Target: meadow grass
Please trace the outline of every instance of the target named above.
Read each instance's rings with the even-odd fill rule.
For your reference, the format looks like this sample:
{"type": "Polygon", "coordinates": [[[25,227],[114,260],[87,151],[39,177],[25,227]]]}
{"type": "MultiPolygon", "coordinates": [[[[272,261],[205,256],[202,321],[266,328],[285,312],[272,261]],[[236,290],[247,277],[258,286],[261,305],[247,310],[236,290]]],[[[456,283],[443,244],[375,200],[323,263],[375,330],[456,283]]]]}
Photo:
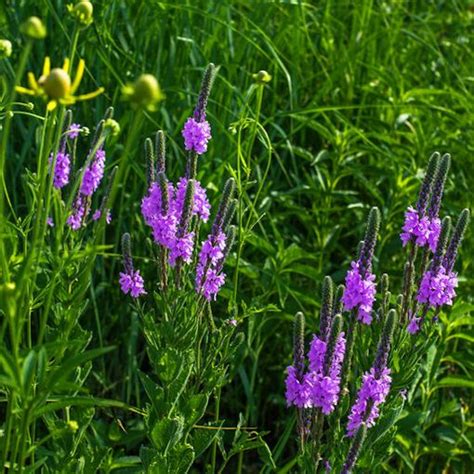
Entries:
{"type": "MultiPolygon", "coordinates": [[[[77,259],[98,255],[78,276],[85,303],[79,322],[90,350],[99,351],[84,384],[97,399],[116,400],[116,409],[103,401],[74,414],[86,426],[80,456],[93,456],[102,472],[133,470],[143,436],[143,420],[124,406],[139,407],[146,396],[137,371],[148,371],[137,309],[120,293],[117,282],[121,267],[120,236],[126,231],[143,237],[134,239],[134,260],[146,269],[152,246],[140,214],[140,202],[146,191],[146,165],[142,142],[159,128],[167,131],[169,174],[178,177],[186,168],[180,128],[193,109],[203,69],[211,61],[219,67],[207,115],[213,129],[212,145],[199,164],[199,178],[206,184],[211,202],[216,205],[225,179],[234,176],[242,205],[237,215],[238,243],[228,262],[228,279],[213,314],[235,317],[244,336],[231,382],[222,388],[219,418],[228,426],[250,426],[263,433],[279,472],[295,472],[295,417],[284,399],[284,371],[292,356],[291,328],[296,311],[306,313],[308,333],[315,331],[323,277],[329,275],[340,284],[364,229],[366,215],[372,206],[379,206],[383,218],[374,264],[377,273],[389,272],[394,285],[401,283],[404,257],[399,238],[405,208],[415,200],[423,167],[433,151],[450,152],[453,161],[441,214],[457,215],[464,207],[472,208],[474,132],[473,11],[469,1],[416,2],[332,1],[316,2],[117,1],[95,2],[94,23],[80,34],[76,53],[86,61],[84,91],[103,86],[106,92],[97,99],[74,105],[74,120],[92,128],[112,104],[122,133],[108,141],[109,169],[127,160],[112,212],[114,219],[99,246],[82,248],[77,259]],[[156,112],[147,112],[139,117],[121,97],[121,87],[144,72],[156,75],[166,96],[156,112]],[[253,75],[263,69],[273,77],[266,85],[258,85],[253,75]]],[[[472,339],[472,232],[467,234],[457,266],[460,275],[459,296],[447,323],[429,353],[425,374],[399,421],[397,436],[374,472],[468,472],[472,462],[472,378],[474,373],[472,339]]],[[[0,36],[12,40],[14,52],[10,61],[1,61],[4,99],[24,44],[18,25],[34,13],[43,19],[50,34],[42,41],[35,41],[27,70],[40,71],[45,54],[60,64],[71,47],[73,32],[64,1],[21,1],[0,5],[0,36]]],[[[25,176],[35,169],[35,153],[38,148],[42,109],[36,101],[34,110],[16,106],[9,143],[6,182],[16,216],[25,217],[32,200],[25,176]]],[[[229,459],[224,472],[273,472],[262,444],[258,450],[243,451],[229,459]]],[[[218,447],[232,445],[233,431],[224,432],[218,447]]],[[[203,473],[212,455],[206,455],[193,469],[203,473]]],[[[353,385],[369,364],[355,369],[353,385]]],[[[370,457],[362,455],[361,468],[370,469],[370,457]]],[[[145,279],[155,278],[150,265],[145,279]]],[[[50,277],[40,274],[38,285],[50,277]]],[[[219,449],[218,464],[226,457],[219,449]]],[[[38,302],[49,301],[41,293],[38,302]]]]}

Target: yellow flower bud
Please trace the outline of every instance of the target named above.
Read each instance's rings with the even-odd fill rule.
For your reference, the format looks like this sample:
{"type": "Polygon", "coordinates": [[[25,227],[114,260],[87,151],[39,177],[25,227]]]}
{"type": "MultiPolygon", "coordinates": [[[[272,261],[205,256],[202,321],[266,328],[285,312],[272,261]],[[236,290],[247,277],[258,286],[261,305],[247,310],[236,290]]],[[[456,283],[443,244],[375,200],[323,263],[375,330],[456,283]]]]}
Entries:
{"type": "Polygon", "coordinates": [[[7,58],[11,56],[12,52],[12,44],[9,40],[3,39],[1,40],[0,41],[0,59],[7,58]]]}
{"type": "Polygon", "coordinates": [[[134,84],[125,86],[123,92],[126,98],[130,100],[135,107],[141,107],[150,110],[154,110],[156,102],[162,101],[164,97],[157,80],[152,74],[142,74],[136,81],[134,84]]]}
{"type": "Polygon", "coordinates": [[[60,68],[54,68],[46,78],[42,78],[41,84],[45,92],[50,98],[55,100],[63,98],[70,93],[71,85],[71,81],[70,77],[67,72],[60,68]]]}
{"type": "Polygon", "coordinates": [[[21,32],[27,36],[33,39],[43,39],[47,33],[46,28],[43,23],[39,18],[35,16],[30,16],[21,26],[21,32]]]}
{"type": "Polygon", "coordinates": [[[271,81],[272,77],[268,72],[264,70],[260,70],[258,73],[254,74],[253,75],[254,80],[259,83],[262,84],[263,84],[267,83],[271,81]]]}
{"type": "Polygon", "coordinates": [[[87,26],[91,24],[93,20],[93,4],[89,1],[80,1],[73,6],[71,5],[67,7],[71,13],[82,25],[87,26]]]}
{"type": "Polygon", "coordinates": [[[120,126],[118,122],[111,118],[105,120],[104,125],[104,130],[110,133],[110,135],[115,136],[119,134],[120,132],[120,126]]]}
{"type": "Polygon", "coordinates": [[[139,77],[135,83],[134,88],[134,98],[137,103],[146,106],[155,103],[161,99],[162,95],[157,79],[153,75],[149,74],[144,74],[139,77]]]}
{"type": "Polygon", "coordinates": [[[79,427],[78,422],[74,420],[71,420],[67,422],[67,425],[68,429],[74,433],[79,429],[79,427]]]}

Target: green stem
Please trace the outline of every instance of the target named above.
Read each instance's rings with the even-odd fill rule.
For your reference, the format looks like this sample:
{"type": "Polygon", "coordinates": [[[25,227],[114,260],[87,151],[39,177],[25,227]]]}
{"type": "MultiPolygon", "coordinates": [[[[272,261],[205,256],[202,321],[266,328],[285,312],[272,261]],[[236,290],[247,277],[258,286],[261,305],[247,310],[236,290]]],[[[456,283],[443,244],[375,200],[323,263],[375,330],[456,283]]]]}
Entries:
{"type": "Polygon", "coordinates": [[[6,216],[4,213],[5,199],[9,204],[10,202],[6,186],[5,173],[5,169],[7,146],[11,128],[12,116],[12,109],[16,94],[16,87],[20,82],[26,67],[27,60],[32,48],[32,41],[28,40],[21,54],[15,76],[15,78],[11,93],[5,113],[5,120],[3,126],[2,136],[0,146],[0,263],[2,270],[2,275],[5,282],[9,281],[9,260],[6,255],[4,241],[6,234],[6,216]]]}
{"type": "MultiPolygon", "coordinates": [[[[221,388],[220,386],[217,390],[215,397],[215,418],[214,418],[216,423],[219,421],[220,407],[221,388]]],[[[214,439],[213,443],[212,454],[212,468],[211,473],[215,473],[216,466],[217,452],[217,439],[214,439]]]]}

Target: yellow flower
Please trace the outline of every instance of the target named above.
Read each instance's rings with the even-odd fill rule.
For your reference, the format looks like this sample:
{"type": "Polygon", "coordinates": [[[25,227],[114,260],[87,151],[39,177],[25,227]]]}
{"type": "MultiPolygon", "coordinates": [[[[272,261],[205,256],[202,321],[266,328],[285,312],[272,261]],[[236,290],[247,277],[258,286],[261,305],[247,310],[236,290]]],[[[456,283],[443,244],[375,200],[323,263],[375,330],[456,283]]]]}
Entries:
{"type": "Polygon", "coordinates": [[[51,69],[50,58],[45,57],[42,74],[37,81],[35,77],[30,71],[27,76],[29,88],[17,86],[16,91],[22,94],[26,94],[40,97],[48,101],[47,106],[48,111],[54,110],[58,104],[67,105],[71,105],[78,101],[87,100],[94,98],[99,95],[105,90],[102,87],[93,92],[80,95],[75,95],[82,79],[85,68],[85,62],[81,58],[78,64],[74,80],[72,80],[69,74],[70,62],[68,58],[65,59],[62,68],[55,68],[51,69]]]}

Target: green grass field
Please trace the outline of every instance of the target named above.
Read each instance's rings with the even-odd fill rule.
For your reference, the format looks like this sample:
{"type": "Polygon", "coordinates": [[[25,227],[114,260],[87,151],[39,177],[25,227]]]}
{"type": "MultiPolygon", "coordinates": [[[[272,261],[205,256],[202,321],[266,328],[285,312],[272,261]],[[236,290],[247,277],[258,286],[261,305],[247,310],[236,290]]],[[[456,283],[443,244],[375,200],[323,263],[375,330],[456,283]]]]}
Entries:
{"type": "MultiPolygon", "coordinates": [[[[174,179],[183,174],[187,162],[180,129],[194,108],[204,70],[211,61],[219,68],[207,110],[213,136],[207,153],[199,158],[198,176],[214,209],[218,204],[226,178],[235,177],[239,204],[236,215],[237,242],[226,263],[227,280],[212,310],[215,323],[235,318],[240,340],[225,371],[225,383],[208,392],[209,402],[197,424],[215,430],[200,452],[190,440],[196,455],[189,472],[312,472],[299,463],[295,410],[285,406],[285,368],[292,363],[294,314],[300,310],[306,315],[307,339],[318,327],[322,282],[326,274],[340,285],[362,238],[369,209],[376,205],[381,210],[381,226],[374,259],[375,274],[389,273],[395,308],[407,253],[402,250],[399,236],[406,208],[415,202],[427,160],[434,151],[451,154],[452,162],[440,215],[456,218],[464,207],[472,210],[474,179],[474,4],[468,0],[412,1],[217,1],[97,0],[91,25],[81,31],[61,0],[3,0],[0,6],[0,37],[12,42],[12,57],[0,60],[0,123],[5,147],[4,179],[9,198],[3,205],[4,266],[1,272],[0,313],[1,328],[0,417],[4,472],[146,472],[142,446],[149,446],[149,389],[141,374],[159,373],[163,358],[156,365],[149,351],[150,339],[172,341],[149,317],[149,308],[122,294],[118,282],[122,264],[120,238],[125,231],[132,235],[134,260],[150,286],[157,277],[152,239],[140,213],[140,203],[147,190],[147,164],[143,143],[159,129],[167,133],[167,174],[174,179]],[[25,69],[39,77],[45,55],[58,66],[71,51],[77,30],[76,60],[84,57],[86,67],[80,93],[104,87],[103,95],[72,105],[74,120],[92,131],[111,105],[121,133],[107,139],[106,175],[118,164],[120,181],[112,210],[113,222],[64,246],[55,229],[34,241],[35,209],[40,208],[40,166],[45,108],[42,100],[18,94],[12,107],[10,101],[17,69],[27,42],[19,27],[30,14],[41,18],[49,31],[45,39],[32,41],[25,69]],[[155,75],[165,96],[155,110],[137,111],[123,97],[122,88],[143,73],[155,75]],[[40,370],[50,374],[51,391],[41,392],[40,370]],[[260,84],[254,75],[264,69],[272,79],[260,84]],[[8,281],[16,282],[18,296],[8,297],[8,281]],[[5,124],[11,109],[14,113],[6,141],[5,124]],[[66,429],[71,419],[78,422],[78,430],[66,429]],[[20,380],[21,391],[8,377],[20,380]],[[12,336],[12,326],[24,328],[12,336]]],[[[368,437],[372,447],[361,452],[356,472],[470,473],[474,465],[473,402],[474,353],[473,342],[473,228],[467,230],[456,266],[460,280],[453,308],[443,308],[440,324],[428,335],[431,339],[412,387],[396,382],[391,393],[407,388],[411,395],[390,426],[390,436],[368,437]]],[[[358,360],[349,384],[354,390],[362,373],[370,367],[369,348],[375,349],[380,328],[367,333],[356,348],[358,360]]],[[[346,438],[331,447],[331,455],[343,462],[350,444],[346,438]]],[[[186,472],[160,460],[149,472],[186,472]]],[[[404,374],[408,369],[401,354],[393,356],[394,372],[404,374]]],[[[52,193],[52,205],[58,214],[59,198],[52,193]]],[[[171,426],[156,437],[167,440],[171,426]]],[[[176,451],[175,457],[185,459],[186,451],[176,451]]],[[[78,154],[88,151],[85,140],[78,154]]],[[[27,85],[26,71],[19,83],[27,85]]],[[[185,357],[174,362],[186,365],[185,357]]]]}

